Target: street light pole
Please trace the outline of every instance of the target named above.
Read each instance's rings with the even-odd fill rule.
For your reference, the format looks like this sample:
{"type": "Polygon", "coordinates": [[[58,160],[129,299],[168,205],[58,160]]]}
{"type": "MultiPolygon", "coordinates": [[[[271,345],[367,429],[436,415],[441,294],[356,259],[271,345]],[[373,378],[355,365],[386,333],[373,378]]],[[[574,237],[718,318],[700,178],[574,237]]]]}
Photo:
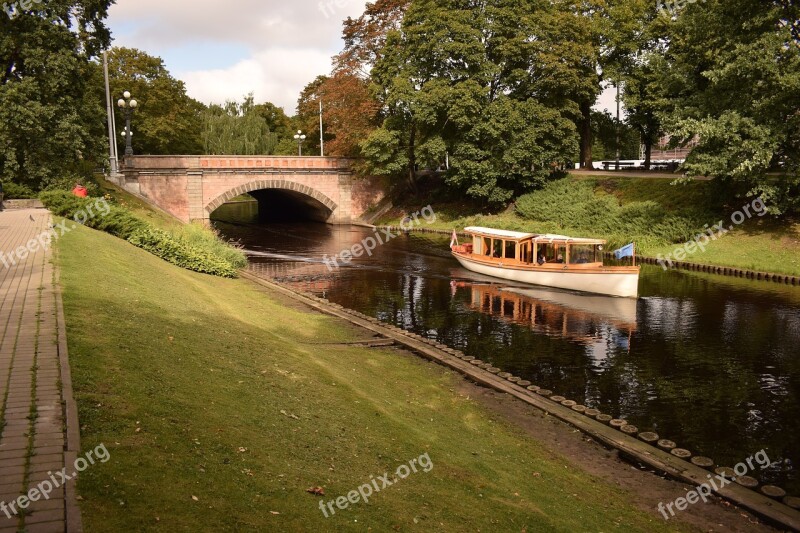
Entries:
{"type": "Polygon", "coordinates": [[[122,98],[118,100],[118,106],[125,110],[126,127],[122,134],[126,139],[126,143],[125,156],[133,156],[132,142],[131,119],[132,114],[138,105],[136,100],[131,98],[131,94],[129,91],[125,91],[122,98]]]}
{"type": "Polygon", "coordinates": [[[324,157],[324,144],[323,121],[323,105],[321,97],[320,99],[319,105],[320,123],[320,153],[321,157],[324,157]]]}
{"type": "Polygon", "coordinates": [[[620,99],[620,83],[619,78],[616,83],[616,148],[616,171],[620,171],[620,99]]]}
{"type": "Polygon", "coordinates": [[[110,178],[116,179],[118,172],[115,144],[115,135],[113,123],[113,109],[110,91],[107,52],[103,51],[103,56],[104,72],[107,108],[107,114],[109,137],[109,150],[110,178]]]}
{"type": "Polygon", "coordinates": [[[294,137],[298,144],[298,155],[302,157],[302,144],[306,139],[306,135],[304,135],[300,129],[294,137]]]}

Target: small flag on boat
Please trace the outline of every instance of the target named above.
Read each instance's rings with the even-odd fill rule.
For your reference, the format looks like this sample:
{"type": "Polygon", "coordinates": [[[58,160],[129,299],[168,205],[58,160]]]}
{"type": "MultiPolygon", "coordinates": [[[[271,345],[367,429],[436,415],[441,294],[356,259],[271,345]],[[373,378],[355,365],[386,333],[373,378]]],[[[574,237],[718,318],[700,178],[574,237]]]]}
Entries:
{"type": "Polygon", "coordinates": [[[458,245],[458,238],[456,230],[454,228],[452,235],[450,244],[450,248],[454,248],[453,247],[458,245]]]}
{"type": "Polygon", "coordinates": [[[617,260],[622,259],[628,257],[634,257],[635,253],[635,243],[630,243],[632,244],[627,245],[620,249],[613,252],[617,260]]]}

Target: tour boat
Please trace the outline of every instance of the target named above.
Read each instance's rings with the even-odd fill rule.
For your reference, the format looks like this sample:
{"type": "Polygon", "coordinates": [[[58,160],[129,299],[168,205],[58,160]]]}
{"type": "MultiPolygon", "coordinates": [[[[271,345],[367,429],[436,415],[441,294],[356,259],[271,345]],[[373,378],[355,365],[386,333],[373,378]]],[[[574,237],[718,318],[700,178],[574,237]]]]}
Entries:
{"type": "Polygon", "coordinates": [[[473,242],[460,246],[455,238],[451,244],[452,253],[462,266],[471,271],[501,279],[522,283],[620,297],[637,298],[640,268],[636,266],[604,266],[602,259],[602,251],[606,241],[597,239],[575,238],[559,235],[524,233],[478,227],[468,227],[464,231],[471,236],[473,242]]]}

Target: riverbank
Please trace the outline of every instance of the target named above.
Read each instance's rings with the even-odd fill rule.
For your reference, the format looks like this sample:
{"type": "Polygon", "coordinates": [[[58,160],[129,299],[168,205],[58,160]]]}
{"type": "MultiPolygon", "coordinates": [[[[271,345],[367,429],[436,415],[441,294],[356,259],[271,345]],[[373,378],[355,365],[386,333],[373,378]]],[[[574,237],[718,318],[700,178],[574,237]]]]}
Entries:
{"type": "MultiPolygon", "coordinates": [[[[796,276],[800,275],[800,223],[793,220],[775,220],[768,216],[750,216],[741,224],[731,224],[730,215],[744,206],[736,205],[717,207],[713,181],[701,181],[683,185],[674,185],[664,179],[593,176],[589,177],[581,175],[568,178],[576,187],[589,184],[600,201],[597,206],[588,206],[587,210],[598,209],[593,213],[577,213],[570,219],[554,220],[553,213],[574,213],[574,198],[571,194],[551,195],[543,203],[549,216],[523,218],[512,206],[504,212],[496,213],[487,212],[466,202],[432,202],[427,198],[396,207],[375,223],[381,225],[399,225],[405,213],[418,210],[421,204],[432,203],[437,215],[436,222],[425,227],[450,231],[470,226],[485,226],[518,231],[546,232],[607,239],[612,247],[637,241],[637,252],[644,256],[654,258],[671,256],[674,260],[688,238],[666,239],[663,235],[680,234],[682,229],[669,226],[689,225],[686,221],[693,221],[699,231],[705,225],[712,227],[722,220],[726,229],[733,228],[707,244],[704,251],[694,247],[679,253],[685,262],[796,276]],[[596,221],[604,216],[604,203],[612,198],[623,208],[636,204],[637,208],[621,214],[618,227],[604,231],[596,221]],[[670,216],[660,229],[655,227],[670,216]]],[[[434,199],[438,196],[436,191],[431,192],[434,199]]],[[[688,236],[696,233],[683,230],[688,236]]]]}
{"type": "MultiPolygon", "coordinates": [[[[680,486],[623,465],[561,425],[501,398],[474,401],[487,393],[438,366],[391,348],[367,348],[347,344],[365,339],[363,331],[285,300],[245,280],[218,279],[181,270],[108,235],[79,227],[59,241],[68,337],[85,448],[106,443],[113,459],[83,474],[79,486],[86,529],[127,530],[135,522],[143,529],[191,530],[260,529],[304,530],[355,527],[455,530],[474,529],[598,530],[614,527],[645,531],[685,529],[685,524],[665,523],[654,508],[658,501],[669,501],[682,494],[680,486]],[[434,467],[428,472],[419,471],[378,494],[369,504],[354,504],[327,519],[318,507],[425,453],[434,467]],[[325,490],[324,498],[307,493],[318,486],[325,490]],[[530,419],[518,427],[511,417],[530,419]]],[[[705,529],[722,522],[742,531],[755,525],[720,506],[711,505],[679,515],[681,519],[705,529]]]]}

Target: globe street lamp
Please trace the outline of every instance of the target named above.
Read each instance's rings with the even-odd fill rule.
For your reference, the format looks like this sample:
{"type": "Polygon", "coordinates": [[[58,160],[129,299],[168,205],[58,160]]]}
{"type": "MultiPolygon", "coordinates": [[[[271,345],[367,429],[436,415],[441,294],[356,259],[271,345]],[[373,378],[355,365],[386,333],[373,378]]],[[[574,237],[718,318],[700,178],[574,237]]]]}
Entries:
{"type": "Polygon", "coordinates": [[[302,134],[302,130],[298,130],[297,134],[294,137],[298,144],[298,152],[299,156],[302,156],[302,144],[306,139],[306,135],[302,134]]]}
{"type": "Polygon", "coordinates": [[[129,91],[125,91],[122,98],[118,100],[118,105],[120,108],[125,110],[125,115],[126,125],[125,130],[121,133],[126,140],[125,156],[132,156],[133,154],[132,144],[131,117],[138,104],[136,100],[131,98],[131,94],[129,91]]]}

